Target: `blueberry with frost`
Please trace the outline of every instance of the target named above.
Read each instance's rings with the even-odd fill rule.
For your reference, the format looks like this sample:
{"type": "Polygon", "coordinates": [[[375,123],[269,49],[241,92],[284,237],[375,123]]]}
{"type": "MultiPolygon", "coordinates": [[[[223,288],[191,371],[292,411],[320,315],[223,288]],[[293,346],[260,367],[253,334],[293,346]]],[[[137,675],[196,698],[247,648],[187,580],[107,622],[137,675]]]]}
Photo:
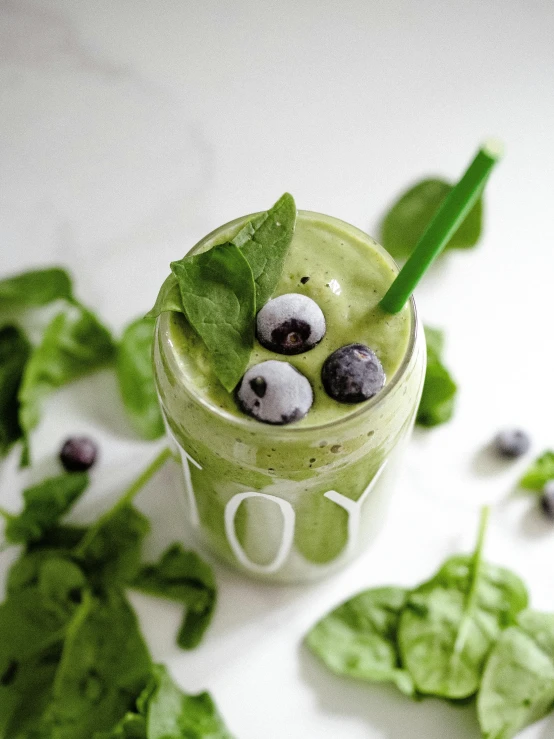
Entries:
{"type": "Polygon", "coordinates": [[[516,458],[521,456],[529,450],[531,443],[529,436],[525,431],[515,428],[510,428],[499,432],[495,438],[494,445],[499,454],[505,457],[512,458],[516,458]]]}
{"type": "Polygon", "coordinates": [[[325,334],[326,326],[324,315],[317,303],[307,296],[297,293],[289,293],[270,300],[257,314],[257,337],[260,343],[268,349],[281,354],[292,355],[304,352],[312,348],[319,343],[325,334]]]}
{"type": "Polygon", "coordinates": [[[342,347],[333,352],[324,362],[321,375],[323,385],[327,393],[334,399],[343,403],[359,403],[371,398],[381,390],[385,382],[385,374],[381,363],[373,350],[362,344],[354,343],[342,347]]]}
{"type": "Polygon", "coordinates": [[[291,423],[299,420],[307,414],[313,402],[313,392],[310,384],[306,377],[290,364],[284,361],[268,360],[248,369],[237,389],[237,398],[240,408],[247,414],[265,423],[282,425],[291,423]]]}

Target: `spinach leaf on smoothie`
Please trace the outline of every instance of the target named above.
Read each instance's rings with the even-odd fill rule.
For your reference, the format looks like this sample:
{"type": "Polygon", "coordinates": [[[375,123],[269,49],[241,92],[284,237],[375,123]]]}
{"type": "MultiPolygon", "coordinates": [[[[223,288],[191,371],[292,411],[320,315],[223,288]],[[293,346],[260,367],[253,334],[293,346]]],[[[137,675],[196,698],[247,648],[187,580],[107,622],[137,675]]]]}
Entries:
{"type": "Polygon", "coordinates": [[[453,416],[455,396],[457,391],[457,386],[450,373],[442,362],[443,338],[443,331],[425,326],[425,333],[427,352],[427,364],[423,390],[415,422],[420,426],[431,427],[447,422],[453,416]]]}
{"type": "MultiPolygon", "coordinates": [[[[406,259],[411,253],[428,225],[453,186],[444,180],[434,178],[424,180],[409,188],[393,205],[384,218],[381,227],[381,238],[383,245],[395,259],[406,259]]],[[[461,248],[469,248],[476,245],[481,235],[483,215],[482,196],[474,206],[444,249],[461,248]]]]}
{"type": "Polygon", "coordinates": [[[64,299],[70,302],[73,300],[71,279],[64,269],[55,267],[28,271],[5,279],[0,280],[0,310],[17,308],[21,309],[44,306],[58,299],[64,299]]]}
{"type": "Polygon", "coordinates": [[[489,739],[512,739],[521,729],[547,715],[554,708],[554,614],[539,613],[529,610],[520,614],[515,625],[508,628],[501,635],[488,658],[477,699],[478,716],[483,736],[489,739]]]}
{"type": "Polygon", "coordinates": [[[19,423],[19,410],[18,393],[26,363],[31,351],[31,347],[24,334],[15,326],[8,325],[0,329],[0,456],[4,455],[15,442],[21,438],[22,432],[19,423]]]}
{"type": "Polygon", "coordinates": [[[306,636],[306,644],[333,672],[371,682],[393,681],[404,694],[412,695],[415,690],[409,672],[401,668],[396,638],[399,618],[408,594],[405,589],[394,587],[381,587],[364,591],[336,608],[319,621],[306,636]]]}
{"type": "Polygon", "coordinates": [[[285,258],[293,236],[296,220],[296,204],[291,194],[285,193],[270,210],[255,217],[246,224],[230,242],[234,245],[240,247],[251,267],[256,286],[256,313],[269,300],[276,288],[282,272],[285,258]]]}
{"type": "Polygon", "coordinates": [[[202,339],[210,352],[215,373],[225,388],[231,392],[244,374],[254,342],[256,289],[251,267],[240,249],[229,243],[213,247],[208,251],[171,263],[171,268],[178,281],[186,317],[191,326],[202,339]]]}
{"type": "MultiPolygon", "coordinates": [[[[52,391],[110,362],[114,356],[114,346],[110,333],[89,310],[78,304],[56,315],[47,327],[40,343],[33,351],[26,365],[19,393],[20,410],[19,421],[28,442],[28,434],[39,423],[41,402],[52,391]]],[[[29,463],[28,444],[23,459],[23,464],[29,463]]]]}
{"type": "Polygon", "coordinates": [[[117,350],[116,363],[116,373],[123,401],[130,420],[141,437],[150,440],[155,439],[163,434],[164,428],[155,387],[152,360],[152,346],[155,324],[155,318],[141,318],[126,326],[117,350]]]}
{"type": "Polygon", "coordinates": [[[538,492],[542,491],[547,482],[554,479],[554,451],[547,450],[531,464],[518,483],[522,488],[538,492]]]}

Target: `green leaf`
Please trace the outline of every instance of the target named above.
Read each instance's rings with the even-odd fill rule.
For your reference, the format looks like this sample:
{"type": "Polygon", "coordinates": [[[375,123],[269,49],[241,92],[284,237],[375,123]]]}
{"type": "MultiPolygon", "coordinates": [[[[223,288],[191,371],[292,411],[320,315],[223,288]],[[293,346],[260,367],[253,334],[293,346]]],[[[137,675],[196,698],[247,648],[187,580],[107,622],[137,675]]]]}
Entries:
{"type": "MultiPolygon", "coordinates": [[[[381,227],[381,238],[383,245],[395,259],[406,259],[411,253],[428,225],[453,186],[442,179],[425,179],[411,187],[395,203],[384,218],[381,227]]],[[[483,215],[483,205],[481,197],[444,248],[469,248],[476,245],[481,235],[483,215]]]]}
{"type": "Polygon", "coordinates": [[[124,505],[115,507],[101,518],[87,533],[83,540],[78,544],[73,553],[89,577],[100,587],[112,587],[118,584],[122,585],[133,580],[139,572],[142,543],[150,528],[148,519],[131,505],[124,505]]]}
{"type": "Polygon", "coordinates": [[[88,485],[88,475],[84,473],[65,473],[56,477],[47,479],[40,483],[23,491],[24,508],[21,514],[8,517],[5,530],[5,539],[11,543],[27,543],[39,540],[49,529],[55,526],[59,520],[82,494],[88,485]]]}
{"type": "Polygon", "coordinates": [[[517,625],[510,627],[502,633],[487,660],[477,700],[477,708],[480,725],[485,739],[512,739],[521,729],[547,715],[554,708],[554,615],[525,610],[517,619],[517,625]]]}
{"type": "Polygon", "coordinates": [[[547,450],[532,463],[520,480],[519,484],[522,488],[534,491],[541,492],[548,481],[554,479],[554,451],[547,450]]]}
{"type": "Polygon", "coordinates": [[[152,346],[155,324],[155,318],[141,318],[128,325],[124,331],[117,352],[116,369],[119,386],[127,413],[134,427],[141,437],[150,440],[156,439],[164,433],[164,428],[156,392],[152,360],[152,346]]]}
{"type": "Polygon", "coordinates": [[[398,641],[403,664],[409,671],[419,692],[451,699],[463,699],[475,693],[479,687],[486,657],[503,628],[514,622],[517,614],[527,606],[528,596],[524,585],[516,575],[505,569],[481,561],[478,549],[473,556],[456,556],[447,560],[434,577],[410,593],[404,610],[401,615],[398,633],[398,641]]]}
{"type": "Polygon", "coordinates": [[[93,735],[93,739],[148,739],[146,731],[146,721],[143,716],[135,713],[127,713],[121,720],[112,730],[104,732],[97,732],[93,735]]]}
{"type": "Polygon", "coordinates": [[[168,548],[158,563],[143,566],[137,577],[132,583],[132,587],[154,596],[161,597],[183,603],[186,607],[186,614],[178,636],[178,645],[185,649],[190,649],[197,646],[211,620],[216,602],[216,590],[214,577],[210,566],[193,552],[185,551],[180,544],[175,543],[168,548]]]}
{"type": "Polygon", "coordinates": [[[240,380],[246,368],[254,342],[255,286],[251,268],[240,249],[231,244],[222,244],[202,253],[171,263],[171,268],[178,281],[185,313],[188,321],[205,343],[211,355],[215,372],[225,388],[231,392],[240,380]]]}
{"type": "Polygon", "coordinates": [[[256,286],[256,313],[270,299],[276,288],[282,274],[285,258],[293,237],[297,213],[295,201],[290,194],[285,193],[269,211],[260,214],[249,221],[231,240],[231,244],[241,248],[242,252],[250,265],[256,286]]]}
{"type": "Polygon", "coordinates": [[[146,314],[146,318],[156,319],[162,312],[171,311],[185,313],[178,282],[174,274],[170,274],[163,283],[156,300],[154,307],[146,314]]]}
{"type": "Polygon", "coordinates": [[[61,660],[54,682],[52,700],[45,713],[44,722],[51,732],[52,739],[82,739],[93,736],[95,732],[109,730],[122,718],[132,705],[148,679],[151,667],[150,656],[140,632],[136,617],[123,595],[112,590],[101,600],[87,596],[76,612],[68,627],[61,660]]]}
{"type": "Polygon", "coordinates": [[[347,601],[320,620],[307,635],[306,644],[334,673],[372,682],[394,682],[402,692],[411,696],[415,690],[408,672],[401,668],[396,639],[399,617],[408,595],[405,589],[393,587],[382,587],[365,591],[347,601]]]}
{"type": "Polygon", "coordinates": [[[416,424],[427,427],[431,427],[447,422],[453,415],[457,386],[446,367],[442,364],[441,355],[443,344],[443,332],[425,326],[425,333],[427,348],[427,364],[424,385],[416,420],[416,424]]]}
{"type": "Polygon", "coordinates": [[[155,665],[154,670],[155,688],[151,691],[146,705],[147,727],[147,739],[234,739],[225,726],[210,695],[204,692],[197,695],[187,695],[180,690],[172,680],[166,668],[161,665],[155,665]]]}
{"type": "Polygon", "coordinates": [[[25,336],[17,327],[8,325],[0,329],[0,457],[6,453],[14,442],[21,438],[22,433],[18,419],[19,410],[18,393],[25,366],[31,351],[31,347],[25,336]]]}
{"type": "Polygon", "coordinates": [[[65,270],[58,268],[46,268],[28,271],[0,281],[0,310],[16,308],[27,308],[44,306],[58,299],[73,300],[71,279],[65,270]]]}
{"type": "Polygon", "coordinates": [[[38,424],[40,417],[40,406],[43,399],[51,392],[76,379],[110,362],[114,356],[114,346],[109,332],[90,311],[80,306],[71,306],[68,311],[56,315],[46,329],[39,346],[34,349],[26,366],[19,393],[20,409],[20,424],[26,435],[38,424]]]}

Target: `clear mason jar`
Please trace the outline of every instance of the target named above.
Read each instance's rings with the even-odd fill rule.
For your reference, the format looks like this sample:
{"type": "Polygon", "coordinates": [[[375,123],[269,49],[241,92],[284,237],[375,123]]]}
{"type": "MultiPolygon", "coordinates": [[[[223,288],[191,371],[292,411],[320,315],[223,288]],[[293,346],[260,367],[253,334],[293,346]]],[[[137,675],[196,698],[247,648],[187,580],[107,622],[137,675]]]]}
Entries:
{"type": "MultiPolygon", "coordinates": [[[[260,423],[251,418],[235,416],[205,401],[185,375],[179,353],[171,340],[172,322],[180,320],[173,313],[164,313],[158,318],[154,343],[154,361],[156,385],[168,434],[182,465],[188,520],[203,544],[222,559],[251,576],[284,583],[316,580],[344,566],[367,546],[382,523],[404,446],[412,431],[424,381],[426,361],[425,340],[412,297],[409,306],[411,332],[401,364],[380,393],[337,420],[314,426],[274,426],[260,423]]],[[[246,221],[249,215],[219,228],[196,245],[191,253],[203,251],[222,240],[222,236],[246,221]]],[[[348,229],[382,255],[397,273],[398,269],[386,251],[365,234],[346,223],[317,214],[343,229],[348,229]]]]}

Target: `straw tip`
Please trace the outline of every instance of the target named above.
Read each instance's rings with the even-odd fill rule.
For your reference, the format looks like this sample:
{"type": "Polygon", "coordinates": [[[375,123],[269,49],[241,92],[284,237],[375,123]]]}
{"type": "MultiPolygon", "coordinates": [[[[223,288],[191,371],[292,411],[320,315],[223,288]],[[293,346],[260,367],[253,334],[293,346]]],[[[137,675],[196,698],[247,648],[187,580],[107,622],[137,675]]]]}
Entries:
{"type": "Polygon", "coordinates": [[[505,148],[503,142],[499,139],[493,137],[485,139],[481,145],[481,151],[489,157],[495,161],[500,159],[503,157],[505,148]]]}

